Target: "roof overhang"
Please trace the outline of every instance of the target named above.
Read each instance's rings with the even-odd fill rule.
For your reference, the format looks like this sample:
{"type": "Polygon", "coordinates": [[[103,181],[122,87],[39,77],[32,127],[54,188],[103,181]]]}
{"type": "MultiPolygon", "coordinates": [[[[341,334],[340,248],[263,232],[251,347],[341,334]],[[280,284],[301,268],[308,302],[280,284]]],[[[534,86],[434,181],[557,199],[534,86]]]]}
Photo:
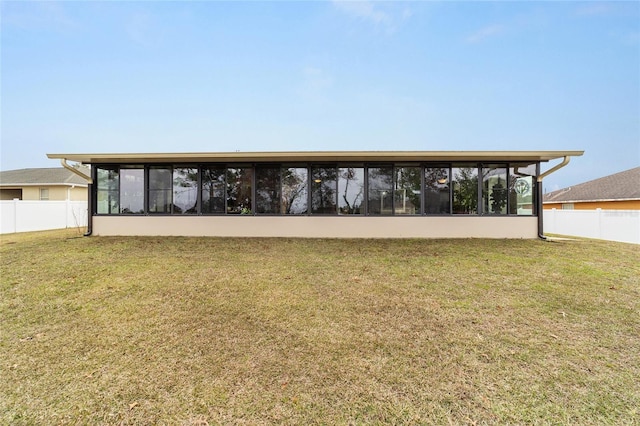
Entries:
{"type": "Polygon", "coordinates": [[[51,187],[59,187],[57,186],[66,187],[71,187],[69,188],[78,187],[83,187],[85,188],[89,185],[80,183],[53,183],[49,182],[37,183],[9,183],[1,182],[0,187],[4,189],[8,189],[24,187],[45,187],[43,186],[51,187]]]}
{"type": "Polygon", "coordinates": [[[560,158],[583,155],[584,151],[296,151],[292,152],[221,152],[199,153],[117,153],[113,154],[105,153],[81,154],[46,154],[49,159],[62,159],[87,164],[124,164],[147,163],[194,163],[227,162],[340,162],[348,161],[363,162],[448,162],[462,161],[519,162],[535,161],[544,162],[560,158]]]}

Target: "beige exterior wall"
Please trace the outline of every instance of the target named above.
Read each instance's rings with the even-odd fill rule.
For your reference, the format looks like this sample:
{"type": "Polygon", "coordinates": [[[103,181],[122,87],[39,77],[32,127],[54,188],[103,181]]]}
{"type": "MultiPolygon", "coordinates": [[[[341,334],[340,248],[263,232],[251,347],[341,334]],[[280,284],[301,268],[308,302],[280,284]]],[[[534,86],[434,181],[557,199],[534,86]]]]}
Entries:
{"type": "Polygon", "coordinates": [[[286,217],[272,216],[93,216],[93,234],[104,236],[114,235],[169,236],[267,237],[344,238],[537,238],[537,217],[483,217],[479,216],[415,217],[384,217],[340,216],[328,217],[306,216],[286,217]]]}
{"type": "Polygon", "coordinates": [[[86,187],[75,187],[71,190],[70,195],[70,200],[73,201],[87,201],[88,199],[88,191],[86,187]]]}
{"type": "Polygon", "coordinates": [[[65,201],[69,196],[71,201],[86,201],[88,198],[88,192],[86,187],[57,186],[48,186],[45,185],[41,186],[26,186],[22,187],[22,200],[40,200],[40,189],[45,188],[49,189],[49,201],[65,201]]]}

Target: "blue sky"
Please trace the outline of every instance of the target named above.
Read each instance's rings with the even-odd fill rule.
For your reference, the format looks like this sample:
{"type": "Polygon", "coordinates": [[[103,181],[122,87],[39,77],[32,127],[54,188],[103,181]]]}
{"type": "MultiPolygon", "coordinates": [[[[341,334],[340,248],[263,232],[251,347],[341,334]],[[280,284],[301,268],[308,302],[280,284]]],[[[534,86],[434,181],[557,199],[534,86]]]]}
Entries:
{"type": "Polygon", "coordinates": [[[45,153],[328,150],[586,150],[585,154],[545,180],[546,191],[590,180],[640,165],[640,2],[359,2],[303,1],[258,2],[1,2],[1,169],[58,166],[45,153]]]}

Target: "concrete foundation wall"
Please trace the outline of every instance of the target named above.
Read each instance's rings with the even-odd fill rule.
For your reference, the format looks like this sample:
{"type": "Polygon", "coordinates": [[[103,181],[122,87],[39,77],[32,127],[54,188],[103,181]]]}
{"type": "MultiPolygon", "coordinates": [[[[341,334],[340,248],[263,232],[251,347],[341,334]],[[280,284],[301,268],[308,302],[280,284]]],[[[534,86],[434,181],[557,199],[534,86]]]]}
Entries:
{"type": "Polygon", "coordinates": [[[94,216],[93,221],[93,234],[105,236],[112,235],[183,236],[256,237],[354,238],[538,238],[537,217],[481,217],[475,216],[419,217],[383,217],[339,216],[326,217],[312,216],[118,216],[94,216]]]}

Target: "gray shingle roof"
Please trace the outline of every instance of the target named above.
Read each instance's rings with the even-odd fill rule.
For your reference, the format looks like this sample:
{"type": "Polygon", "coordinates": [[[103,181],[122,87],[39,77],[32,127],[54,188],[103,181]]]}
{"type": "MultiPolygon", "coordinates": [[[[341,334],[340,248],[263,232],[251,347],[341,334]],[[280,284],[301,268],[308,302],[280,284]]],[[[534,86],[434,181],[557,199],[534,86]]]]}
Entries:
{"type": "MultiPolygon", "coordinates": [[[[77,175],[66,169],[61,167],[55,168],[31,168],[14,170],[0,171],[0,186],[40,185],[87,185],[87,181],[77,175]]],[[[86,167],[80,170],[88,175],[90,173],[86,167]]]]}
{"type": "Polygon", "coordinates": [[[575,202],[597,200],[619,200],[640,199],[640,166],[632,169],[607,176],[580,184],[555,191],[549,193],[544,195],[543,202],[547,203],[566,202],[575,202]]]}

